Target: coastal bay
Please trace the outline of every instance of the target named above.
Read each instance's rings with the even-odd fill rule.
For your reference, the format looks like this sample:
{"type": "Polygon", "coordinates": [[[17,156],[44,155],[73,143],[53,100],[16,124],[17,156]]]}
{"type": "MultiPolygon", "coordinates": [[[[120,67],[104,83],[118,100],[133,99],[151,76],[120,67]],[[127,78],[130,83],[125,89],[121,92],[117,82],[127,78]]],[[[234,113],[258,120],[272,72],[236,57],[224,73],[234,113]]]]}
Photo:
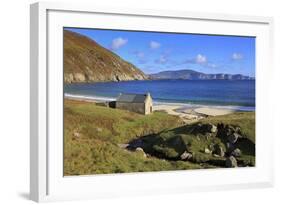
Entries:
{"type": "Polygon", "coordinates": [[[63,35],[63,69],[64,85],[63,89],[64,129],[64,176],[142,172],[221,168],[255,167],[255,112],[256,108],[255,67],[255,38],[243,36],[231,36],[184,34],[173,33],[111,30],[84,28],[64,28],[63,35]]]}

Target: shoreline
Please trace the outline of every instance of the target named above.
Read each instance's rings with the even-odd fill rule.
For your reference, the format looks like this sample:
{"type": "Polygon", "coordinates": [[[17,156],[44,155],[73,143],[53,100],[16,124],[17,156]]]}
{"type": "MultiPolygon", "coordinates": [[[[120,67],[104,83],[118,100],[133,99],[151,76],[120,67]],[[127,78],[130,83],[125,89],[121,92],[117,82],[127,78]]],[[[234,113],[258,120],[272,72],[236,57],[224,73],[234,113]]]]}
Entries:
{"type": "MultiPolygon", "coordinates": [[[[154,102],[153,109],[154,112],[165,112],[171,115],[175,115],[180,117],[185,123],[190,123],[195,122],[201,119],[205,118],[209,116],[214,116],[225,115],[237,112],[247,111],[248,112],[252,110],[243,110],[235,109],[235,106],[223,106],[201,105],[186,104],[176,103],[170,103],[158,102],[154,102]]],[[[115,98],[97,97],[99,96],[92,97],[94,96],[87,96],[75,95],[65,94],[64,97],[66,99],[82,101],[91,102],[107,102],[116,100],[115,98]]]]}
{"type": "MultiPolygon", "coordinates": [[[[255,111],[255,107],[248,106],[230,105],[217,105],[209,104],[211,105],[203,104],[184,103],[182,102],[169,102],[153,100],[153,102],[154,106],[163,105],[176,106],[180,106],[181,108],[179,109],[185,109],[192,108],[192,109],[204,107],[219,109],[224,109],[238,111],[247,111],[245,112],[255,111]]],[[[70,94],[66,93],[65,92],[64,97],[71,99],[76,99],[84,101],[97,102],[95,101],[102,102],[114,101],[117,99],[113,97],[96,96],[92,96],[82,95],[70,94]]]]}

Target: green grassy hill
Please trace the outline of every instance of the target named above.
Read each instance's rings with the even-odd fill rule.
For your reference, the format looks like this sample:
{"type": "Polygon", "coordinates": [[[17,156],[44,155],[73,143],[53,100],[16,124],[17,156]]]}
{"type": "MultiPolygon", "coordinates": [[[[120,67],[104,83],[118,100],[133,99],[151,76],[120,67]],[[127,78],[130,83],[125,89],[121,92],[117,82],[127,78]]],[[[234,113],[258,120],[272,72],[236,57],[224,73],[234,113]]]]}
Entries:
{"type": "MultiPolygon", "coordinates": [[[[225,148],[225,140],[217,137],[190,132],[198,124],[184,125],[180,118],[160,112],[156,112],[150,115],[142,115],[122,110],[99,106],[94,103],[68,100],[65,100],[64,107],[64,175],[82,175],[133,172],[158,171],[190,169],[220,167],[225,160],[223,157],[219,158],[203,152],[204,148],[217,144],[225,148]],[[144,152],[140,151],[134,151],[120,147],[121,145],[133,142],[142,138],[144,152]],[[194,154],[192,160],[188,161],[179,160],[179,156],[187,149],[194,154]]],[[[254,113],[237,113],[232,115],[208,118],[204,119],[202,123],[208,122],[216,123],[225,122],[240,126],[244,133],[246,141],[241,140],[241,145],[237,144],[244,154],[238,160],[245,162],[247,161],[249,166],[254,166],[254,113]]]]}
{"type": "Polygon", "coordinates": [[[200,166],[192,163],[178,162],[171,162],[153,157],[144,157],[142,153],[128,151],[119,147],[118,144],[122,143],[126,143],[141,136],[157,133],[168,127],[173,128],[181,125],[182,123],[178,117],[168,115],[164,113],[157,113],[145,116],[122,110],[113,109],[96,105],[93,103],[65,100],[64,117],[64,175],[81,175],[105,173],[139,172],[148,171],[155,171],[181,169],[200,168],[200,166]]]}

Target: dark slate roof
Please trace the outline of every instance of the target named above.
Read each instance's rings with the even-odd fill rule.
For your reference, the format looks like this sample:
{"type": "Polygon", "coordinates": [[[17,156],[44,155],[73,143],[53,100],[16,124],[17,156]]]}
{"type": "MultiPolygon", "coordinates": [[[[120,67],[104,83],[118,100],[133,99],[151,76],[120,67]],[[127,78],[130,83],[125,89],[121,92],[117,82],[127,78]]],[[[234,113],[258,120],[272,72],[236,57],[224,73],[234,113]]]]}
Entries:
{"type": "Polygon", "coordinates": [[[116,101],[119,102],[123,102],[138,103],[144,103],[145,100],[147,96],[146,94],[122,94],[124,93],[120,94],[116,101]]]}

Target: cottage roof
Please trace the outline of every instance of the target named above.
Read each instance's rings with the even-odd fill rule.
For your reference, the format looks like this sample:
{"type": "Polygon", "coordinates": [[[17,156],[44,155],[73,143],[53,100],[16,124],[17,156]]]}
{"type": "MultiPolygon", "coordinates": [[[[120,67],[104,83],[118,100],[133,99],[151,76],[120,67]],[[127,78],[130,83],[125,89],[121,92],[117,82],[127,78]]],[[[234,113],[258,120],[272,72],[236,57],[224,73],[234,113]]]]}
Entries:
{"type": "Polygon", "coordinates": [[[129,94],[124,93],[120,94],[116,101],[119,102],[123,102],[138,103],[144,103],[144,102],[146,99],[148,95],[149,94],[129,94]]]}

